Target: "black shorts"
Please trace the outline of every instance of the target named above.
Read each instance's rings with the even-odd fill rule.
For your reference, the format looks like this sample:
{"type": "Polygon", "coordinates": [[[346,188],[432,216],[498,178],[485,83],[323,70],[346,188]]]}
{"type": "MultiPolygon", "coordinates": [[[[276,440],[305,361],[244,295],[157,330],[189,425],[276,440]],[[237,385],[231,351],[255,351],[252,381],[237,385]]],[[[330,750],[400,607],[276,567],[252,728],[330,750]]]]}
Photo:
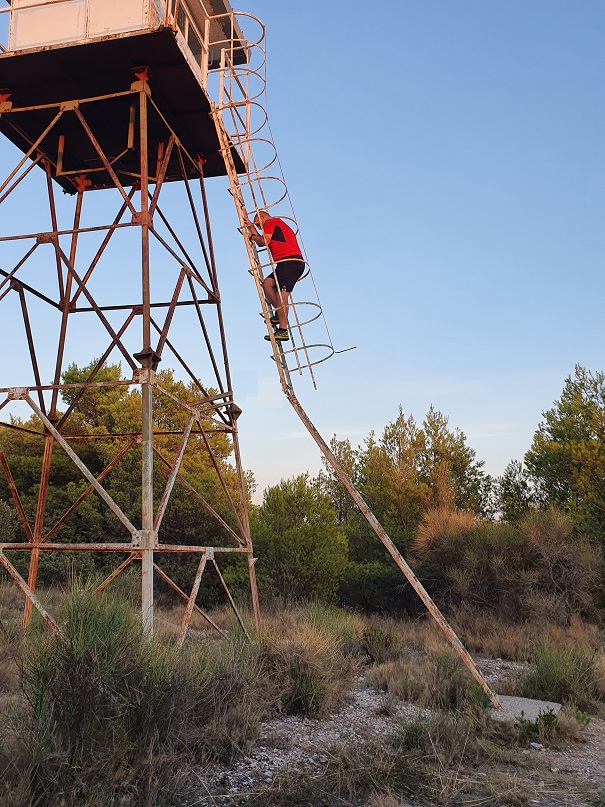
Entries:
{"type": "Polygon", "coordinates": [[[301,277],[304,271],[305,266],[305,262],[297,259],[288,260],[277,262],[275,273],[279,288],[283,291],[292,292],[295,284],[301,277]]]}

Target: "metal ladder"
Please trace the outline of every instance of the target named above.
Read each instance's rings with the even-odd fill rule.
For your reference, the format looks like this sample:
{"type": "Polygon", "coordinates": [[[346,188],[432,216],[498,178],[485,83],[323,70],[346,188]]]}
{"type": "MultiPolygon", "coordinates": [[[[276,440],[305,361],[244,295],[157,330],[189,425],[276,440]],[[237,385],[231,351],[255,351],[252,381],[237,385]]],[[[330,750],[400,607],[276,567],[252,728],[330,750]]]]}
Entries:
{"type": "Polygon", "coordinates": [[[268,121],[265,99],[266,89],[264,27],[252,15],[232,13],[220,16],[225,39],[208,45],[214,51],[220,50],[219,67],[208,76],[210,84],[214,74],[216,101],[210,105],[227,174],[250,264],[250,272],[255,282],[273,353],[283,389],[292,388],[291,372],[308,373],[315,388],[314,366],[328,359],[335,353],[309,265],[295,289],[297,295],[303,287],[313,286],[313,300],[297,300],[290,294],[290,344],[276,343],[269,320],[271,314],[263,293],[262,280],[276,269],[268,249],[258,249],[246,236],[245,220],[263,209],[283,219],[297,232],[297,226],[268,121]],[[234,16],[256,22],[260,28],[257,40],[241,40],[241,30],[234,16]],[[247,55],[242,61],[242,52],[247,55]]]}
{"type": "MultiPolygon", "coordinates": [[[[393,559],[417,593],[445,636],[496,709],[502,704],[476,666],[472,658],[373,513],[311,421],[295,395],[287,357],[294,356],[294,367],[300,372],[308,368],[315,386],[312,366],[311,350],[318,344],[306,345],[302,327],[322,316],[318,302],[319,314],[306,322],[301,322],[296,312],[296,303],[292,302],[295,324],[290,328],[294,345],[287,351],[272,336],[273,330],[269,321],[270,313],[262,288],[263,272],[275,270],[267,250],[267,262],[263,263],[260,253],[246,235],[245,220],[249,214],[276,206],[288,196],[283,176],[277,178],[266,173],[268,167],[279,164],[272,137],[258,136],[265,126],[270,131],[266,111],[259,101],[265,92],[264,55],[264,27],[253,15],[237,14],[254,20],[262,28],[262,36],[256,41],[245,41],[249,59],[243,66],[234,64],[235,42],[241,53],[242,42],[236,38],[236,23],[231,21],[231,39],[222,41],[219,74],[218,103],[212,105],[213,116],[228,177],[251,267],[250,271],[255,281],[265,321],[270,335],[273,352],[284,394],[337,476],[393,559]],[[271,146],[275,154],[271,162],[259,168],[253,150],[254,140],[271,146]],[[267,181],[277,181],[283,188],[282,196],[275,201],[269,198],[265,188],[267,181]],[[260,127],[254,128],[252,112],[262,110],[260,127]],[[253,64],[255,48],[263,52],[260,67],[253,64]],[[235,162],[234,151],[244,165],[244,172],[238,174],[235,162]],[[250,90],[250,79],[259,81],[259,91],[250,90]],[[295,344],[294,335],[300,344],[295,344]],[[246,194],[250,201],[246,204],[246,194]]],[[[322,361],[336,353],[329,340],[329,354],[322,361]]]]}

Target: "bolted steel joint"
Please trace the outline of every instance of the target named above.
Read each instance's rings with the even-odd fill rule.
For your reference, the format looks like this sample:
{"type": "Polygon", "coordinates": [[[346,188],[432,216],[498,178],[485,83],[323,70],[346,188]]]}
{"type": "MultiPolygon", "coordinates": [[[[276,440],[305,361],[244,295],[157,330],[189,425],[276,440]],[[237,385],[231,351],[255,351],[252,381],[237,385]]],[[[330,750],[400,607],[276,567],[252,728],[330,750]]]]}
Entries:
{"type": "Polygon", "coordinates": [[[156,382],[156,373],[153,369],[147,368],[138,368],[133,371],[133,375],[132,380],[134,384],[143,384],[148,383],[154,385],[156,382]]]}
{"type": "Polygon", "coordinates": [[[8,400],[23,400],[27,398],[29,394],[29,388],[25,387],[14,387],[9,390],[8,395],[8,400]]]}

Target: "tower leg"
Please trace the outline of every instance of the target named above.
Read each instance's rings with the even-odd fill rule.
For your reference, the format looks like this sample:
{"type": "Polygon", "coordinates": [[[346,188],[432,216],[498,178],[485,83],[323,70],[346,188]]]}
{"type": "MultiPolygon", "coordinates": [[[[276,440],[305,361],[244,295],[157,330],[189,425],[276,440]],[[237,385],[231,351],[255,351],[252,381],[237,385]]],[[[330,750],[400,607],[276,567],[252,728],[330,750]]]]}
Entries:
{"type": "Polygon", "coordinates": [[[255,565],[256,559],[252,555],[252,551],[248,555],[248,565],[253,611],[256,629],[260,630],[262,626],[260,606],[255,570],[255,565]]]}
{"type": "MultiPolygon", "coordinates": [[[[45,443],[38,497],[36,516],[33,534],[34,542],[38,543],[41,541],[48,488],[53,447],[53,436],[47,433],[45,443]]],[[[37,576],[40,550],[35,548],[31,551],[27,584],[32,593],[36,591],[37,576]]],[[[31,600],[26,598],[23,617],[23,626],[28,627],[33,605],[31,600]]]]}
{"type": "Polygon", "coordinates": [[[145,636],[150,639],[153,634],[153,561],[154,535],[153,500],[153,413],[151,377],[152,373],[153,353],[151,346],[150,280],[148,168],[147,94],[142,88],[139,94],[140,128],[141,204],[140,212],[142,261],[142,298],[143,352],[135,357],[140,360],[143,366],[142,401],[142,522],[141,545],[142,552],[141,579],[142,625],[145,636]]]}
{"type": "Polygon", "coordinates": [[[142,496],[141,567],[141,586],[142,624],[144,635],[148,638],[153,637],[153,565],[154,561],[153,496],[153,422],[152,385],[148,381],[142,385],[142,496]]]}

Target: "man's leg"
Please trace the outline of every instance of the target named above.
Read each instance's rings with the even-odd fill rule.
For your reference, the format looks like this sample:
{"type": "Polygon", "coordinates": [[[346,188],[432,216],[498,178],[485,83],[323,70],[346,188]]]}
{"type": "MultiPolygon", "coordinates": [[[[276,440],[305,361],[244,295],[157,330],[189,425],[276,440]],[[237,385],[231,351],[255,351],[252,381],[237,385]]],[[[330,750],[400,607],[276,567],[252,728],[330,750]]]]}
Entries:
{"type": "Polygon", "coordinates": [[[278,291],[274,276],[272,274],[264,279],[263,286],[266,297],[276,311],[279,318],[279,325],[280,329],[286,330],[288,326],[288,314],[289,302],[288,304],[289,294],[285,291],[278,291]]]}

